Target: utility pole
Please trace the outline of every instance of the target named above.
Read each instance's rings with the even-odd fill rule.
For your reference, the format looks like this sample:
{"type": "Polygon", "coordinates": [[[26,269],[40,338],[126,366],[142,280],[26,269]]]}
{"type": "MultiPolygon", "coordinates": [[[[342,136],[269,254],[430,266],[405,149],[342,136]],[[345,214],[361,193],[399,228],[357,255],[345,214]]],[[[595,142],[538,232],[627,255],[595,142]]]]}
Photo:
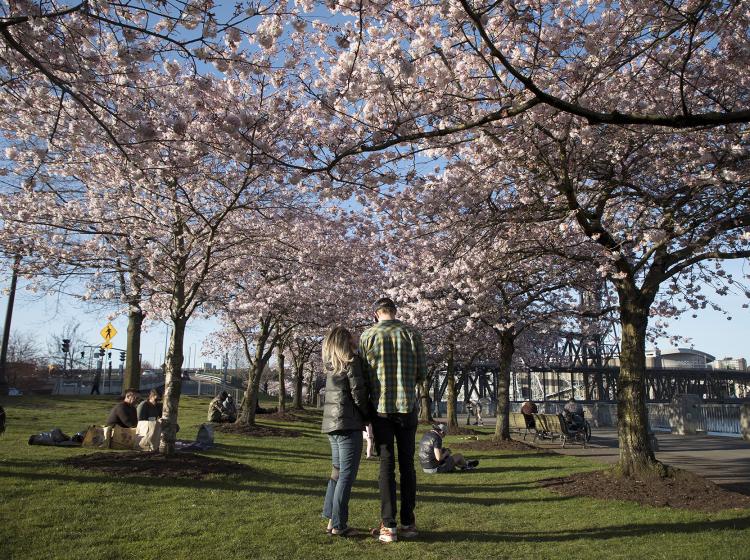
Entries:
{"type": "Polygon", "coordinates": [[[21,259],[20,255],[16,255],[14,261],[12,269],[12,274],[5,320],[2,343],[0,351],[0,395],[7,395],[9,387],[6,374],[7,353],[11,326],[12,315],[16,290],[18,271],[21,259]]]}

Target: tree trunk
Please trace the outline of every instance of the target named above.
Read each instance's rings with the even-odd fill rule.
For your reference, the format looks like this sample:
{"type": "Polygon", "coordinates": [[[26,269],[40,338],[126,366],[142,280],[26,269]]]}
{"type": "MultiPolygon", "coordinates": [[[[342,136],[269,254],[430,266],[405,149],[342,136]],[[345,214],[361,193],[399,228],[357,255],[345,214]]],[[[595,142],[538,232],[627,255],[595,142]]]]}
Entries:
{"type": "Polygon", "coordinates": [[[267,360],[254,360],[249,369],[249,379],[245,394],[243,399],[243,403],[239,414],[236,423],[241,424],[246,426],[255,425],[256,416],[261,376],[267,364],[267,360]]]}
{"type": "Polygon", "coordinates": [[[280,341],[277,350],[277,356],[279,373],[278,374],[279,389],[278,402],[278,412],[282,413],[285,412],[286,406],[285,374],[285,360],[282,343],[280,341]]]}
{"type": "Polygon", "coordinates": [[[447,423],[450,428],[458,428],[457,414],[456,409],[457,398],[455,382],[455,372],[454,349],[452,345],[448,353],[447,368],[447,423]]]}
{"type": "Polygon", "coordinates": [[[294,379],[295,390],[292,402],[292,409],[303,410],[303,406],[302,393],[303,389],[304,367],[304,361],[295,366],[294,379]]]}
{"type": "Polygon", "coordinates": [[[514,331],[503,331],[499,333],[500,346],[499,374],[497,379],[496,400],[496,423],[494,439],[498,441],[510,441],[509,420],[510,405],[509,398],[510,377],[513,355],[515,351],[515,337],[516,335],[514,331]]]}
{"type": "Polygon", "coordinates": [[[666,474],[664,466],[656,460],[649,440],[646,402],[645,347],[647,325],[650,302],[641,302],[623,290],[619,290],[620,304],[621,334],[620,369],[617,387],[619,455],[618,470],[623,476],[632,476],[645,473],[666,474]]]}
{"type": "Polygon", "coordinates": [[[165,389],[163,401],[162,430],[160,444],[160,452],[169,455],[174,453],[177,428],[178,424],[178,406],[181,393],[182,365],[184,359],[183,348],[184,336],[187,319],[183,318],[172,318],[172,331],[170,339],[168,352],[165,361],[165,389]]]}
{"type": "Polygon", "coordinates": [[[127,334],[125,367],[122,388],[122,395],[130,388],[140,390],[141,372],[140,353],[142,325],[144,318],[144,312],[137,306],[131,305],[129,309],[127,334]]]}
{"type": "Polygon", "coordinates": [[[434,420],[432,416],[430,402],[430,394],[431,383],[429,378],[423,381],[419,386],[420,398],[420,416],[419,421],[423,423],[432,423],[434,420]]]}

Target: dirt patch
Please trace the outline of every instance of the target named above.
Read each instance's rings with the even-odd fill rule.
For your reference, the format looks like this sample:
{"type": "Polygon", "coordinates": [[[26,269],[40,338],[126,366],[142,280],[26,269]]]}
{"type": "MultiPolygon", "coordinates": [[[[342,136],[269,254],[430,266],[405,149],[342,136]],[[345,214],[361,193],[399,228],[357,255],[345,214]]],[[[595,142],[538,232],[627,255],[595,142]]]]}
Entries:
{"type": "Polygon", "coordinates": [[[322,413],[309,412],[307,411],[288,410],[285,412],[276,412],[268,414],[263,414],[260,418],[267,420],[286,422],[298,422],[313,423],[320,422],[322,418],[322,413]]]}
{"type": "Polygon", "coordinates": [[[498,441],[491,439],[479,439],[476,435],[474,439],[468,438],[455,444],[457,448],[465,449],[475,451],[523,451],[537,453],[544,453],[544,451],[525,443],[516,440],[498,441]]]}
{"type": "Polygon", "coordinates": [[[79,469],[106,473],[121,476],[143,476],[159,478],[175,478],[203,479],[211,475],[246,475],[254,472],[250,467],[241,463],[203,456],[190,453],[179,453],[167,456],[154,452],[136,452],[132,451],[118,452],[101,452],[73,457],[61,461],[61,463],[79,469]]]}
{"type": "Polygon", "coordinates": [[[708,512],[713,512],[735,508],[750,508],[750,497],[723,489],[714,483],[688,471],[674,469],[674,476],[669,478],[650,477],[627,478],[615,476],[612,470],[608,470],[580,473],[566,477],[540,481],[539,485],[557,493],[569,496],[582,496],[610,500],[612,499],[634,501],[640,504],[658,507],[668,507],[708,512]]]}
{"type": "Polygon", "coordinates": [[[448,432],[450,436],[461,435],[487,435],[486,433],[478,430],[467,427],[460,426],[458,427],[453,427],[449,428],[448,432]]]}
{"type": "Polygon", "coordinates": [[[300,431],[263,425],[258,424],[250,426],[240,425],[233,423],[227,423],[225,424],[213,424],[213,428],[215,432],[256,437],[299,437],[303,435],[300,431]]]}

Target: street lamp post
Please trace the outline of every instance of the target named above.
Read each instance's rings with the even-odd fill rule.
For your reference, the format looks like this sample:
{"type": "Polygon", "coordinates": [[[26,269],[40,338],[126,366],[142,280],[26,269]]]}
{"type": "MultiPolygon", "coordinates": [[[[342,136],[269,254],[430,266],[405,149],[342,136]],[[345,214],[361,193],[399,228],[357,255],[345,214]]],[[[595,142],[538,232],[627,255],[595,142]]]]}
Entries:
{"type": "Polygon", "coordinates": [[[6,376],[7,353],[11,326],[12,315],[16,290],[18,271],[21,259],[20,255],[16,255],[13,265],[12,272],[11,283],[8,296],[8,301],[4,327],[2,343],[0,351],[0,395],[7,395],[9,387],[6,376]]]}

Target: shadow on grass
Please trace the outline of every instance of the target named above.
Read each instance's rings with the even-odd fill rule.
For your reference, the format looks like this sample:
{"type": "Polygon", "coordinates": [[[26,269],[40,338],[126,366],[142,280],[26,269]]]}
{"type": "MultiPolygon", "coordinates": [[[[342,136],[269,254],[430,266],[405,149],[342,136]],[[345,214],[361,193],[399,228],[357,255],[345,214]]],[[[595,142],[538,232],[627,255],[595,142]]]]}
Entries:
{"type": "Polygon", "coordinates": [[[420,531],[418,540],[426,542],[494,542],[498,543],[513,542],[556,542],[598,540],[607,540],[615,538],[652,536],[650,535],[708,533],[719,530],[744,530],[750,528],[750,515],[738,519],[676,523],[660,523],[605,527],[595,527],[582,530],[553,530],[541,532],[520,532],[516,533],[483,531],[458,531],[438,532],[420,531]]]}
{"type": "Polygon", "coordinates": [[[254,446],[230,445],[220,443],[210,450],[212,454],[216,453],[251,458],[255,456],[263,455],[271,457],[278,456],[296,458],[304,458],[331,459],[330,454],[309,451],[281,450],[277,448],[267,448],[254,446]]]}
{"type": "MultiPolygon", "coordinates": [[[[226,490],[236,492],[269,493],[323,498],[327,481],[326,475],[311,477],[280,474],[253,469],[249,476],[234,475],[218,478],[197,480],[193,479],[172,477],[167,478],[139,476],[118,476],[114,481],[110,474],[68,474],[64,472],[0,472],[0,478],[15,478],[32,481],[51,481],[100,484],[108,483],[151,488],[180,488],[226,490]]],[[[462,496],[460,502],[464,504],[491,506],[507,503],[522,503],[526,504],[570,501],[573,498],[551,494],[542,498],[529,497],[509,498],[462,496]]],[[[355,482],[354,495],[358,499],[377,499],[378,491],[377,481],[363,480],[355,482]]],[[[417,501],[444,504],[457,501],[455,495],[448,496],[437,494],[418,494],[417,501]]],[[[525,489],[537,489],[528,485],[525,489]]]]}

